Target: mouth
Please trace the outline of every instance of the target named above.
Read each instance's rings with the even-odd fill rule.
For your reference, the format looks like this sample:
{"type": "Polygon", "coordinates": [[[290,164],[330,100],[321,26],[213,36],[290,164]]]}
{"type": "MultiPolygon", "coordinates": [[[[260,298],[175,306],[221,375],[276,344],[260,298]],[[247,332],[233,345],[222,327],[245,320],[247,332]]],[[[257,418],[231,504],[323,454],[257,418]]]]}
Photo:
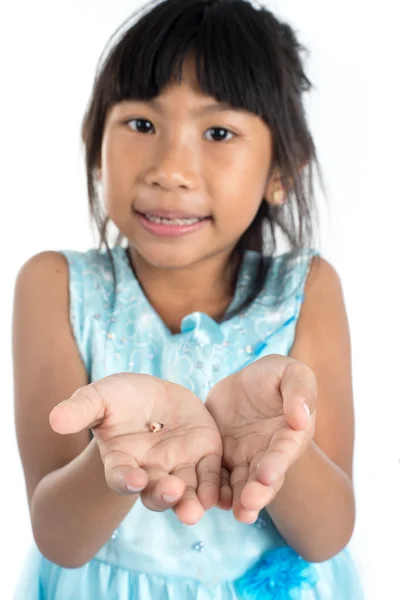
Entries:
{"type": "Polygon", "coordinates": [[[144,228],[155,235],[167,237],[175,237],[197,231],[211,221],[211,216],[200,216],[169,211],[157,211],[143,212],[134,210],[144,228]]]}

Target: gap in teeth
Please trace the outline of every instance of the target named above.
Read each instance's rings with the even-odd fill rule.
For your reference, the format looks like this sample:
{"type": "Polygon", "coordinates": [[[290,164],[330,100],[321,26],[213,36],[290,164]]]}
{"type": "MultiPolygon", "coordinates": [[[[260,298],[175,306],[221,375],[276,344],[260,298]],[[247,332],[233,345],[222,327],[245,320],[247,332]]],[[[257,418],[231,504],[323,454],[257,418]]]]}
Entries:
{"type": "Polygon", "coordinates": [[[194,224],[198,222],[203,219],[197,218],[192,218],[172,219],[162,218],[157,216],[149,215],[145,214],[146,218],[151,222],[158,224],[175,225],[190,225],[194,224]]]}

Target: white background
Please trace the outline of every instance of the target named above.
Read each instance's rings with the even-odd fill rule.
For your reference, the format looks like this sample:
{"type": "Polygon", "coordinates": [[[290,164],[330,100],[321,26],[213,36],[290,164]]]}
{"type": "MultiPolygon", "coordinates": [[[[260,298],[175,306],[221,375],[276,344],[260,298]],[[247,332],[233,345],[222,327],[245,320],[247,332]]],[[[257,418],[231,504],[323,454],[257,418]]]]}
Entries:
{"type": "MultiPolygon", "coordinates": [[[[328,186],[328,209],[322,207],[321,248],[324,256],[334,264],[342,278],[352,334],[356,423],[355,487],[357,496],[358,516],[352,547],[369,600],[389,600],[400,598],[398,578],[400,519],[398,512],[400,506],[399,361],[398,238],[398,133],[399,129],[397,89],[399,47],[396,43],[396,1],[375,3],[374,10],[362,1],[274,0],[268,5],[293,23],[311,52],[308,71],[317,88],[308,102],[309,117],[328,186]]],[[[14,280],[20,265],[33,254],[42,250],[64,248],[85,249],[93,244],[87,214],[84,175],[79,130],[98,56],[111,33],[140,3],[134,0],[70,0],[64,3],[41,0],[3,0],[0,10],[0,159],[0,199],[1,323],[0,352],[2,369],[1,492],[0,530],[6,558],[1,571],[1,600],[10,599],[31,536],[22,474],[14,433],[10,326],[14,280]]]]}

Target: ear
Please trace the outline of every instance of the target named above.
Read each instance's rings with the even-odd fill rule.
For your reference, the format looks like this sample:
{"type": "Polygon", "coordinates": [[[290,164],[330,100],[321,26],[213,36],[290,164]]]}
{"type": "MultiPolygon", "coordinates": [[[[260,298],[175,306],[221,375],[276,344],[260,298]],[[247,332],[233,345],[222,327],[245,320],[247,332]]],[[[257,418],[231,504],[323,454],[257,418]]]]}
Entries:
{"type": "Polygon", "coordinates": [[[269,174],[266,186],[265,195],[265,200],[269,205],[274,206],[282,206],[285,202],[286,197],[286,193],[283,187],[280,170],[277,168],[273,168],[269,174]]]}
{"type": "MultiPolygon", "coordinates": [[[[285,188],[282,182],[282,174],[280,168],[274,167],[269,174],[266,186],[265,197],[266,202],[272,206],[280,206],[284,205],[286,200],[288,191],[293,187],[293,180],[289,178],[285,188]]],[[[299,167],[298,172],[299,174],[308,163],[304,163],[299,167]]]]}

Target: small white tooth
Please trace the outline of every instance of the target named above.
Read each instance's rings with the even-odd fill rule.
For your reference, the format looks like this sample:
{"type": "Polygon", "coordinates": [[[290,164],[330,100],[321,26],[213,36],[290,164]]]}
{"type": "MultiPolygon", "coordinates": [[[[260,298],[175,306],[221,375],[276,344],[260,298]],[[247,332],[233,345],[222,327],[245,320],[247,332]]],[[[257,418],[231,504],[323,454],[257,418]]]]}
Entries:
{"type": "Polygon", "coordinates": [[[182,226],[183,225],[191,225],[196,223],[201,220],[198,218],[176,219],[169,219],[151,215],[145,215],[148,220],[157,224],[174,225],[182,226]]]}
{"type": "Polygon", "coordinates": [[[199,219],[193,218],[190,218],[186,219],[175,219],[171,220],[171,223],[174,224],[182,226],[183,225],[190,225],[195,223],[198,222],[199,219]]]}
{"type": "Polygon", "coordinates": [[[146,215],[146,217],[149,221],[160,224],[161,223],[161,219],[159,217],[150,215],[146,215]]]}

